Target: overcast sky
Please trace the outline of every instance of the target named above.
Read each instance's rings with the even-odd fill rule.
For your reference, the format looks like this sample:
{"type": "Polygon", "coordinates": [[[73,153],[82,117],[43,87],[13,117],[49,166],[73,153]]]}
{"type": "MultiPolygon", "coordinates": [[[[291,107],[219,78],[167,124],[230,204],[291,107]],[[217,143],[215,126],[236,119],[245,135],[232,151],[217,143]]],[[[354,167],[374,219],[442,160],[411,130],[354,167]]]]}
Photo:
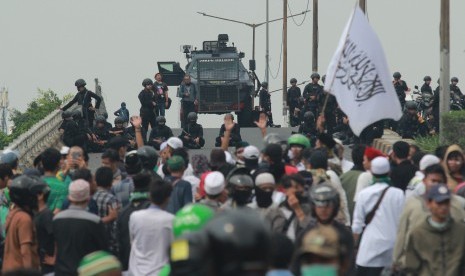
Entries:
{"type": "MultiPolygon", "coordinates": [[[[183,66],[186,62],[180,50],[180,45],[188,44],[200,47],[203,40],[216,40],[218,33],[228,33],[231,41],[246,54],[244,62],[248,66],[252,45],[252,29],[243,25],[221,21],[199,15],[197,11],[252,23],[265,21],[265,0],[172,0],[168,1],[76,0],[23,0],[7,1],[0,1],[0,86],[8,86],[10,94],[10,106],[22,110],[36,95],[37,88],[54,90],[60,95],[75,93],[74,81],[81,77],[91,84],[97,76],[101,82],[109,114],[117,109],[122,101],[126,102],[131,113],[138,113],[140,106],[136,96],[142,88],[141,83],[144,78],[155,76],[157,61],[180,61],[183,66]]],[[[438,0],[399,0],[383,1],[367,0],[369,20],[382,42],[391,71],[400,71],[409,85],[421,84],[423,76],[431,75],[435,81],[439,73],[439,15],[440,5],[438,0]]],[[[349,0],[319,0],[319,72],[324,73],[355,3],[349,0]]],[[[288,79],[295,77],[300,81],[307,80],[311,74],[312,28],[312,16],[310,12],[303,25],[298,28],[290,18],[288,25],[288,79]]],[[[451,0],[451,74],[460,78],[459,86],[465,87],[465,20],[463,16],[465,0],[451,0]]],[[[282,22],[270,23],[270,59],[271,75],[276,74],[280,57],[282,22]]],[[[265,26],[257,28],[256,53],[258,76],[263,79],[265,71],[265,26]]],[[[167,114],[168,125],[178,127],[178,99],[174,99],[175,87],[169,87],[175,105],[167,114]]],[[[276,123],[282,123],[281,94],[274,93],[272,99],[276,123]]],[[[282,17],[282,0],[270,0],[270,19],[282,17]]],[[[200,123],[208,127],[217,127],[222,120],[220,116],[200,116],[200,123]]],[[[308,0],[289,0],[290,10],[294,13],[304,11],[308,0]]],[[[281,88],[282,74],[280,70],[277,79],[270,79],[270,90],[281,88]]],[[[296,17],[297,24],[304,17],[296,17]]],[[[94,85],[87,86],[94,91],[94,85]]],[[[313,6],[310,0],[309,10],[313,6]]]]}

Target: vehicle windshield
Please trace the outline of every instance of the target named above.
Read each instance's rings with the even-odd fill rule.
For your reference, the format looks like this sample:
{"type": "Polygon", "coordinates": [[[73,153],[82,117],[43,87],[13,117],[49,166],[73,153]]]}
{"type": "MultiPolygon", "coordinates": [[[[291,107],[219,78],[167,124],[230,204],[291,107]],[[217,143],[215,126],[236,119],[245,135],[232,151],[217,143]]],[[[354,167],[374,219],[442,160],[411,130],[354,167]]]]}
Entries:
{"type": "Polygon", "coordinates": [[[188,71],[191,75],[196,76],[201,80],[233,80],[238,78],[238,69],[239,60],[234,58],[216,58],[212,59],[200,59],[193,61],[188,71]]]}

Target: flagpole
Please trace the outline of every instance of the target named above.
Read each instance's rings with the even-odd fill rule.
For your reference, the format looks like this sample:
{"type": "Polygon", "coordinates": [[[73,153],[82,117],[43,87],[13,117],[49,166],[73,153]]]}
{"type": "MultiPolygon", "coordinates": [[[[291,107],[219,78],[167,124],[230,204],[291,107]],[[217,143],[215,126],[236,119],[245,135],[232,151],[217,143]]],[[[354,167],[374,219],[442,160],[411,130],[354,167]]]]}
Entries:
{"type": "MultiPolygon", "coordinates": [[[[330,92],[328,91],[324,91],[326,92],[325,99],[322,109],[321,113],[320,111],[320,116],[324,116],[324,112],[326,108],[328,100],[328,99],[330,92]]],[[[354,18],[355,10],[357,8],[358,4],[356,4],[352,15],[350,21],[349,27],[351,26],[354,18]]],[[[331,83],[329,87],[332,87],[334,83],[335,79],[335,77],[334,76],[331,80],[331,83]]],[[[342,55],[340,55],[339,58],[338,62],[338,66],[339,66],[341,61],[342,55]]],[[[346,41],[349,35],[349,32],[347,31],[345,39],[346,41]]]]}

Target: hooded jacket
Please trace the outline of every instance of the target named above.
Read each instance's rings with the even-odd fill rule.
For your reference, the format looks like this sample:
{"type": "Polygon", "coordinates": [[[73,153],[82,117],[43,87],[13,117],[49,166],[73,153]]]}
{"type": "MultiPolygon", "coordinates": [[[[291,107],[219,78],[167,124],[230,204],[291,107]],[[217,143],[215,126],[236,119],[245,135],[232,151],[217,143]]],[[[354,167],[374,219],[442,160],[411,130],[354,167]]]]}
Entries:
{"type": "Polygon", "coordinates": [[[450,219],[446,227],[442,229],[437,229],[431,226],[426,218],[412,233],[407,247],[406,258],[406,263],[404,268],[408,275],[461,275],[465,275],[465,235],[462,234],[465,232],[465,224],[450,219]]]}
{"type": "MultiPolygon", "coordinates": [[[[455,144],[450,146],[449,146],[443,159],[442,163],[441,163],[446,173],[447,179],[447,184],[449,188],[449,189],[453,191],[458,184],[459,184],[457,180],[454,179],[452,175],[451,175],[447,164],[447,160],[449,156],[452,152],[460,152],[463,156],[463,151],[461,147],[455,144]]],[[[465,180],[465,163],[462,163],[461,173],[465,180]]]]}

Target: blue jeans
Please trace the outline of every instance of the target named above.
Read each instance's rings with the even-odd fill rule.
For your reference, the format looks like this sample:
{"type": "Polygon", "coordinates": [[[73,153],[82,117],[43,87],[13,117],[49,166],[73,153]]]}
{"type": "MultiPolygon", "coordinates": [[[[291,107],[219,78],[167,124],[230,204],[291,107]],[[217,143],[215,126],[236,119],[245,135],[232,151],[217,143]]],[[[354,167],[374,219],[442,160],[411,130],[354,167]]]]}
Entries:
{"type": "Polygon", "coordinates": [[[156,114],[157,118],[159,116],[165,116],[165,103],[166,105],[165,101],[161,102],[157,102],[156,114]]]}

